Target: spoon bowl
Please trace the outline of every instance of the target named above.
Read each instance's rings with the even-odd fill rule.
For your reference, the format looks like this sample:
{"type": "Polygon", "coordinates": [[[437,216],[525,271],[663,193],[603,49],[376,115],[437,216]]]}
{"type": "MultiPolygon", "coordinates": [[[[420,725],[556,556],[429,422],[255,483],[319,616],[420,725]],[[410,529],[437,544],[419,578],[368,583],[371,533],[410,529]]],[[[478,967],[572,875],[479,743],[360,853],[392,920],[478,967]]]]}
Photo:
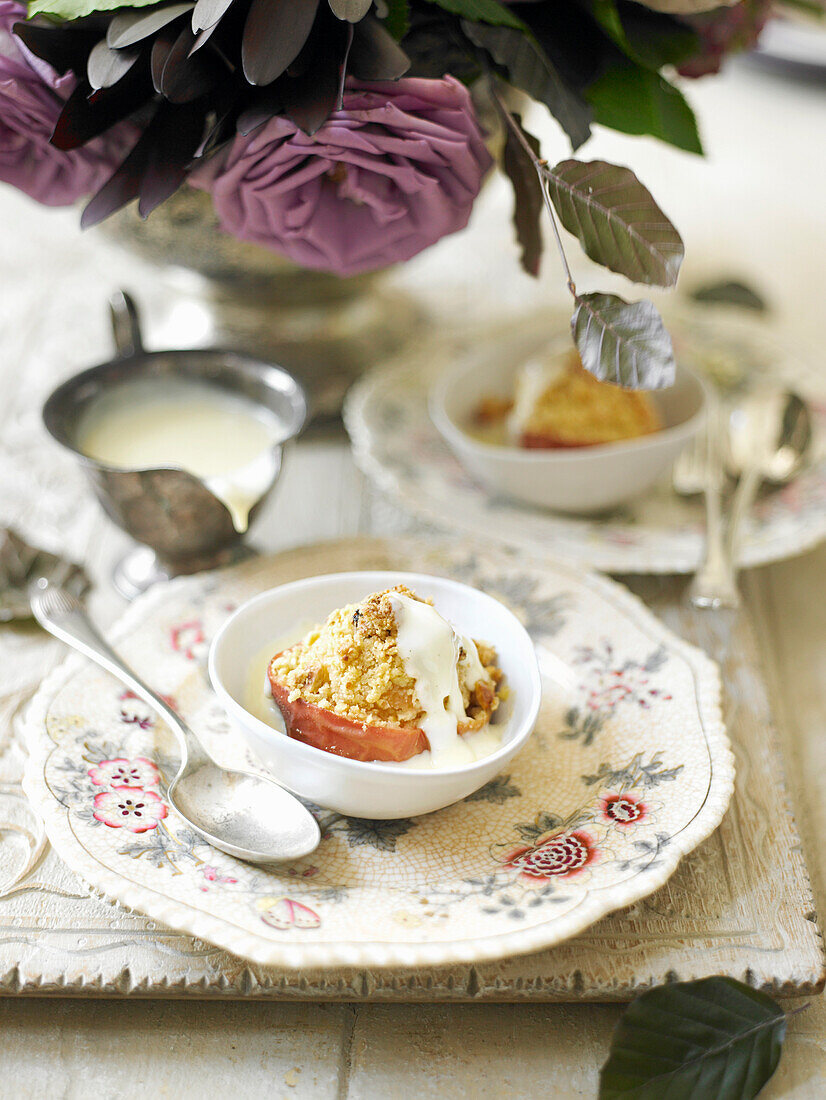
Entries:
{"type": "Polygon", "coordinates": [[[320,840],[320,830],[315,818],[307,811],[303,814],[296,813],[296,798],[276,784],[259,776],[223,770],[211,762],[199,767],[180,772],[168,789],[168,800],[173,809],[213,846],[239,859],[260,864],[298,859],[315,850],[320,840]]]}
{"type": "Polygon", "coordinates": [[[733,476],[740,477],[753,468],[761,481],[776,487],[784,486],[800,473],[808,460],[812,442],[811,416],[808,404],[799,394],[788,391],[764,389],[756,392],[732,410],[729,420],[729,452],[726,465],[733,476]]]}
{"type": "Polygon", "coordinates": [[[171,806],[187,824],[213,846],[243,861],[264,864],[295,860],[312,852],[322,839],[317,820],[297,798],[271,780],[259,775],[223,769],[213,762],[182,718],[129,668],[95,629],[76,597],[42,579],[33,586],[30,596],[33,615],[46,630],[100,665],[153,707],[174,733],[181,749],[181,765],[166,795],[171,806]]]}

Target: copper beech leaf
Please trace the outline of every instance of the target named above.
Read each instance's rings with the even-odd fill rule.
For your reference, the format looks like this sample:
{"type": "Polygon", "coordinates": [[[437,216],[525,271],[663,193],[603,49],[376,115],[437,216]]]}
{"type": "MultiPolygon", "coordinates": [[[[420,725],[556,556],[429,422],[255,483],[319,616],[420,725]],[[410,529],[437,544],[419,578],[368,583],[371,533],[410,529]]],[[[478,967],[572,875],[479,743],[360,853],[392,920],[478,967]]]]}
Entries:
{"type": "Polygon", "coordinates": [[[610,1055],[601,1070],[599,1100],[657,1100],[666,1096],[671,1100],[743,1100],[754,1099],[777,1068],[786,1027],[786,1015],[769,996],[731,978],[713,977],[691,982],[665,984],[646,992],[629,1006],[615,1030],[610,1055]]]}
{"type": "Polygon", "coordinates": [[[562,223],[568,231],[578,238],[585,252],[592,260],[638,283],[663,286],[674,286],[684,255],[683,242],[677,230],[660,209],[650,193],[630,169],[602,161],[582,162],[575,160],[564,160],[548,171],[547,180],[549,193],[562,223]]]}
{"type": "Polygon", "coordinates": [[[533,35],[522,29],[515,29],[511,26],[490,26],[480,22],[470,22],[463,18],[461,26],[464,32],[473,43],[487,52],[496,64],[504,70],[510,83],[546,105],[568,136],[574,149],[590,137],[591,109],[587,103],[563,81],[561,76],[533,35]]]}
{"type": "Polygon", "coordinates": [[[599,293],[590,293],[576,296],[576,307],[571,322],[572,333],[584,367],[599,380],[632,389],[655,389],[669,387],[674,382],[675,363],[671,339],[659,314],[651,302],[645,301],[630,303],[615,295],[599,293]]]}
{"type": "MultiPolygon", "coordinates": [[[[513,219],[517,240],[521,248],[521,264],[527,274],[538,276],[542,249],[541,218],[544,203],[540,182],[534,162],[514,133],[511,126],[506,124],[502,166],[513,187],[514,195],[514,208],[513,219]]],[[[510,118],[521,131],[524,138],[539,159],[540,156],[539,141],[524,129],[519,115],[512,113],[510,118]]]]}

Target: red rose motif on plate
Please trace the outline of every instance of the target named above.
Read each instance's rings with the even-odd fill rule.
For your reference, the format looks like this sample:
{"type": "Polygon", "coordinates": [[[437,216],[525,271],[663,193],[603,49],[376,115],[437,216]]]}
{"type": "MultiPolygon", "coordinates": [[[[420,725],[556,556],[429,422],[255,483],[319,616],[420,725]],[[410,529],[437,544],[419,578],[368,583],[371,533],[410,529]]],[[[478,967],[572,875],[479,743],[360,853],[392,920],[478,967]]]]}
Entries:
{"type": "Polygon", "coordinates": [[[550,838],[537,846],[518,849],[510,855],[506,861],[508,865],[518,870],[524,878],[534,881],[548,881],[555,877],[565,877],[578,873],[597,857],[597,848],[593,838],[582,830],[565,834],[559,834],[550,838]]]}
{"type": "Polygon", "coordinates": [[[167,807],[156,793],[138,788],[120,787],[113,790],[98,793],[94,800],[94,818],[111,828],[124,828],[133,833],[142,833],[156,828],[159,822],[167,816],[167,807]]]}
{"type": "Polygon", "coordinates": [[[606,794],[602,800],[603,814],[604,818],[613,824],[625,827],[636,824],[645,818],[648,809],[641,799],[631,794],[606,794]]]}

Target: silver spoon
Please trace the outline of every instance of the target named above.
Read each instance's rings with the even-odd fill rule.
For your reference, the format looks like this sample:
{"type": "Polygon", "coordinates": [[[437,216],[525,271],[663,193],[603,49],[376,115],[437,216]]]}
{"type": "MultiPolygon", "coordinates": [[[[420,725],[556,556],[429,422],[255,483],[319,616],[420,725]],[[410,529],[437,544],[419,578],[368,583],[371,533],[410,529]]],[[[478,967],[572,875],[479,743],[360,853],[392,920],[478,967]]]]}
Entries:
{"type": "Polygon", "coordinates": [[[802,397],[793,392],[777,390],[762,390],[754,393],[732,410],[729,420],[729,453],[727,463],[730,472],[739,478],[732,502],[728,533],[728,551],[733,561],[737,560],[743,521],[749,512],[762,484],[768,482],[776,487],[787,484],[798,475],[808,460],[812,439],[811,417],[808,405],[802,397]]]}
{"type": "Polygon", "coordinates": [[[209,758],[193,733],[174,710],[150,688],[119,657],[97,631],[76,598],[43,578],[34,585],[30,594],[33,615],[45,629],[113,674],[159,713],[175,734],[181,750],[181,766],[168,790],[168,800],[174,811],[211,845],[239,859],[254,863],[272,863],[297,859],[314,851],[322,839],[317,821],[298,799],[274,782],[252,774],[222,769],[209,758]]]}
{"type": "Polygon", "coordinates": [[[698,573],[691,590],[691,602],[697,607],[723,607],[736,608],[739,604],[739,594],[733,585],[719,587],[720,574],[735,578],[743,522],[750,511],[762,482],[767,481],[777,487],[786,484],[799,474],[808,459],[812,437],[811,418],[807,403],[796,393],[774,389],[762,389],[750,395],[730,413],[728,424],[728,448],[727,465],[738,481],[731,505],[723,556],[712,574],[698,573]]]}

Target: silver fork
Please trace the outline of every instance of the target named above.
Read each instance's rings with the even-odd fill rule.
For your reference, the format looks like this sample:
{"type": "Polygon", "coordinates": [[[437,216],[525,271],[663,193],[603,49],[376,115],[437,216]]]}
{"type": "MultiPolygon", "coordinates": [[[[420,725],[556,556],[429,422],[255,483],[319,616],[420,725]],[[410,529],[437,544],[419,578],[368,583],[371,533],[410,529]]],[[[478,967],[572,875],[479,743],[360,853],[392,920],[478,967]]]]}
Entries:
{"type": "Polygon", "coordinates": [[[725,437],[725,424],[721,407],[717,398],[709,395],[706,422],[693,442],[679,457],[675,466],[673,480],[675,490],[682,495],[695,495],[702,493],[704,497],[706,520],[706,551],[703,563],[695,575],[688,593],[690,601],[695,607],[736,609],[741,604],[732,557],[725,538],[722,505],[725,482],[723,442],[725,437]]]}

